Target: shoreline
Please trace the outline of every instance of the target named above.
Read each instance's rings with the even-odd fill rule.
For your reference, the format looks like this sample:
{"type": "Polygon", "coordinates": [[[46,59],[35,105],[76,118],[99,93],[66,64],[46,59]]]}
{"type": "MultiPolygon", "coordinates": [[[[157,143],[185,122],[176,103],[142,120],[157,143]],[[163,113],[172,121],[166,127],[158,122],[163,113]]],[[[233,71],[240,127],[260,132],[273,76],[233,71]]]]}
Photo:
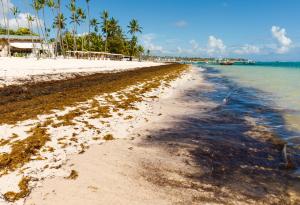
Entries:
{"type": "MultiPolygon", "coordinates": [[[[35,160],[27,162],[23,174],[33,177],[34,181],[29,181],[27,193],[22,193],[27,197],[10,204],[59,204],[129,204],[196,204],[229,204],[233,203],[248,204],[295,203],[299,202],[299,187],[289,171],[277,168],[282,161],[281,141],[276,141],[276,135],[266,128],[256,124],[254,118],[240,118],[234,113],[227,113],[215,102],[204,96],[217,90],[214,84],[207,81],[202,70],[191,66],[188,70],[182,70],[170,78],[166,77],[164,83],[160,81],[145,81],[155,87],[149,90],[142,82],[138,87],[136,81],[121,92],[127,96],[119,98],[120,92],[116,91],[109,95],[98,96],[92,101],[83,101],[75,107],[68,106],[64,111],[38,116],[38,120],[28,120],[25,124],[19,123],[15,126],[0,127],[11,137],[15,133],[21,139],[28,135],[34,123],[44,122],[41,128],[46,127],[53,142],[45,146],[47,152],[34,156],[35,160]],[[107,112],[106,101],[117,107],[116,98],[124,102],[129,97],[133,100],[126,106],[122,105],[118,110],[107,112]],[[130,94],[143,90],[141,98],[130,94]],[[95,100],[104,106],[95,106],[95,100]],[[236,129],[230,128],[232,122],[236,129]]],[[[11,190],[20,190],[18,184],[22,178],[13,174],[6,178],[0,178],[0,184],[8,185],[11,190]]],[[[0,150],[8,152],[8,148],[4,146],[0,150]]],[[[0,187],[2,192],[10,191],[0,187]]],[[[166,70],[166,75],[172,70],[166,70]]]]}

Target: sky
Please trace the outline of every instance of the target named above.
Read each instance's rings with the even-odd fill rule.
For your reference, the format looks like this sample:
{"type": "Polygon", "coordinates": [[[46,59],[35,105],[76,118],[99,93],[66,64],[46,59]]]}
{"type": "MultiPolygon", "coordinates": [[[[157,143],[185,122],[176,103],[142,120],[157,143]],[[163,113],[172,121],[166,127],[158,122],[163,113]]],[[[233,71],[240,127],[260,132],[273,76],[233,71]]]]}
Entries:
{"type": "MultiPolygon", "coordinates": [[[[118,19],[120,24],[125,31],[128,23],[132,18],[137,19],[144,30],[139,36],[139,42],[154,55],[169,56],[212,57],[239,57],[264,61],[300,61],[300,0],[125,0],[90,0],[91,16],[100,19],[100,13],[104,10],[108,10],[110,15],[118,19]]],[[[3,0],[10,7],[14,5],[19,7],[22,12],[18,17],[20,23],[26,25],[26,13],[34,13],[28,5],[30,0],[3,0]]],[[[53,16],[52,12],[47,10],[45,21],[47,25],[52,24],[53,16]]],[[[70,14],[66,6],[69,0],[62,0],[62,10],[69,18],[70,14]]],[[[78,33],[85,33],[88,29],[87,22],[79,27],[78,33]]],[[[77,5],[86,10],[86,5],[85,0],[77,0],[77,5]]],[[[12,27],[17,25],[12,15],[9,23],[12,27]]],[[[0,24],[3,18],[0,14],[0,24]]]]}

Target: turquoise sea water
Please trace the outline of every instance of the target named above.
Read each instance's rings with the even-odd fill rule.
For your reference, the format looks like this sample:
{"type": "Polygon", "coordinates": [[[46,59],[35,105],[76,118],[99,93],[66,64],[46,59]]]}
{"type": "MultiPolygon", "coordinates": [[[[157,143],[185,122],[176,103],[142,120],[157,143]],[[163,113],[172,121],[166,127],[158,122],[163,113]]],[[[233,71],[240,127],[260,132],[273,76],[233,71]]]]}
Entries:
{"type": "Polygon", "coordinates": [[[293,136],[285,136],[296,143],[300,143],[300,62],[261,62],[254,65],[234,65],[230,66],[212,65],[210,66],[218,69],[220,71],[221,75],[244,87],[254,88],[262,92],[261,98],[265,98],[265,100],[270,101],[270,106],[275,109],[281,112],[284,120],[284,127],[296,134],[293,136]]]}

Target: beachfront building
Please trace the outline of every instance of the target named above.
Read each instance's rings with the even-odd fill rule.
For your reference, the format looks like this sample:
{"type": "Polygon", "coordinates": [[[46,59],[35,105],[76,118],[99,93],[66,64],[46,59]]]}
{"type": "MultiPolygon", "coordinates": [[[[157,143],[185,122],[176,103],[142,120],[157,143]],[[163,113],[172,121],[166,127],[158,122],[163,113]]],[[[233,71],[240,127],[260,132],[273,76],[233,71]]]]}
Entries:
{"type": "Polygon", "coordinates": [[[52,45],[44,44],[42,43],[43,39],[38,36],[15,35],[9,35],[11,36],[5,35],[0,35],[0,57],[5,57],[9,55],[9,49],[10,51],[11,56],[27,56],[39,54],[43,53],[50,54],[48,53],[53,54],[53,49],[52,45]],[[9,47],[10,44],[10,49],[9,47]]]}

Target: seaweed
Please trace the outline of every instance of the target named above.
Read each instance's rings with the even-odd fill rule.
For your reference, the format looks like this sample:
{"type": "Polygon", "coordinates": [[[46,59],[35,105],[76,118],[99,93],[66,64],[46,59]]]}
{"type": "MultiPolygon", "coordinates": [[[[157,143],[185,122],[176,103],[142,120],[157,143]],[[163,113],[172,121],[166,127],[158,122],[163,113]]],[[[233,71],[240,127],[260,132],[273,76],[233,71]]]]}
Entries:
{"type": "Polygon", "coordinates": [[[11,151],[10,153],[6,153],[0,154],[0,173],[2,172],[13,171],[18,168],[22,166],[26,163],[32,159],[30,158],[38,153],[38,152],[45,144],[50,138],[46,131],[46,129],[40,125],[38,125],[30,130],[30,136],[23,140],[17,141],[11,143],[11,151]]]}
{"type": "MultiPolygon", "coordinates": [[[[33,83],[29,83],[25,85],[13,86],[7,86],[3,88],[0,88],[0,111],[1,115],[0,119],[0,123],[15,124],[16,122],[35,118],[39,115],[44,114],[50,114],[55,109],[63,109],[68,106],[76,106],[79,102],[84,102],[95,97],[103,94],[112,93],[122,90],[134,85],[150,82],[152,80],[157,81],[157,82],[146,89],[148,90],[152,87],[160,86],[158,80],[162,80],[164,76],[168,75],[165,79],[168,81],[174,78],[187,69],[187,65],[175,64],[168,64],[170,65],[165,65],[147,68],[142,68],[123,72],[111,73],[100,73],[87,76],[79,76],[73,79],[72,79],[33,83]],[[27,90],[20,89],[25,86],[27,90]]],[[[131,95],[124,102],[118,104],[120,108],[127,109],[132,108],[132,102],[142,100],[131,95]]],[[[73,124],[71,120],[75,117],[71,115],[64,116],[64,125],[73,124]]],[[[81,113],[71,113],[76,115],[81,113]]],[[[145,92],[145,90],[140,92],[145,92]]]]}
{"type": "Polygon", "coordinates": [[[14,202],[22,198],[24,198],[29,195],[30,191],[29,187],[28,186],[30,179],[29,177],[23,177],[21,181],[20,181],[18,185],[20,190],[20,192],[8,192],[3,195],[5,200],[9,202],[14,202]]]}

